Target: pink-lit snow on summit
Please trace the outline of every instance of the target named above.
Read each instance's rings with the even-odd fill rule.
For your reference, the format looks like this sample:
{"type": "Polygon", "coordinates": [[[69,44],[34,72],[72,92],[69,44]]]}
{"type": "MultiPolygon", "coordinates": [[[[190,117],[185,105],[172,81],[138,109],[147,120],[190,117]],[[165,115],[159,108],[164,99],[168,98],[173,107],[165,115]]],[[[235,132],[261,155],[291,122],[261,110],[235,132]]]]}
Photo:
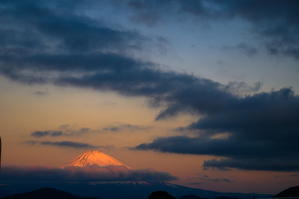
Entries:
{"type": "Polygon", "coordinates": [[[95,150],[90,150],[92,151],[87,151],[80,155],[73,161],[67,166],[78,167],[82,167],[80,168],[87,167],[95,166],[100,167],[123,167],[127,169],[131,168],[111,156],[99,151],[95,150]]]}

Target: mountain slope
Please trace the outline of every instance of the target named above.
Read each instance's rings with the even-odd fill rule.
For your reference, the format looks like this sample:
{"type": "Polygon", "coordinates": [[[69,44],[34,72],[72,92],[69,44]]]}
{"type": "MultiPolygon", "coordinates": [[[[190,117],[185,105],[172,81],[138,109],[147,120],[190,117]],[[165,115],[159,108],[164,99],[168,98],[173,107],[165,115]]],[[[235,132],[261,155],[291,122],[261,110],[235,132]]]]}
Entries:
{"type": "Polygon", "coordinates": [[[274,198],[285,197],[298,197],[299,199],[299,186],[294,186],[296,187],[291,187],[281,192],[275,196],[274,197],[274,198]]]}
{"type": "Polygon", "coordinates": [[[73,161],[68,165],[66,166],[79,167],[90,167],[94,166],[103,167],[112,167],[110,166],[117,167],[123,167],[129,169],[129,167],[123,163],[112,157],[102,152],[94,150],[92,150],[90,151],[84,152],[84,153],[80,155],[73,161]]]}

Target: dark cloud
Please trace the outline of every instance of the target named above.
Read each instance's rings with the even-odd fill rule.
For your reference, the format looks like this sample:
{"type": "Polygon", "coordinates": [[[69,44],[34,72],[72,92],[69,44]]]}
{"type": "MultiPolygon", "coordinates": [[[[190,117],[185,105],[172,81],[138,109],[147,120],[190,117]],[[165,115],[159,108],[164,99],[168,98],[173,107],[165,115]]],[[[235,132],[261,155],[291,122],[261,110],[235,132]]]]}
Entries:
{"type": "Polygon", "coordinates": [[[228,82],[227,86],[226,84],[226,89],[233,93],[237,94],[238,95],[245,96],[251,94],[257,93],[262,87],[262,83],[260,82],[256,82],[252,85],[250,85],[243,81],[239,82],[233,81],[235,82],[228,82]]]}
{"type": "Polygon", "coordinates": [[[247,170],[257,170],[278,171],[287,172],[292,171],[299,171],[298,167],[299,165],[297,160],[296,160],[292,157],[284,157],[278,156],[280,157],[268,157],[246,158],[248,157],[242,158],[232,158],[216,160],[208,160],[204,162],[204,168],[214,168],[218,169],[237,168],[247,170]]]}
{"type": "Polygon", "coordinates": [[[151,104],[160,105],[167,101],[168,108],[161,112],[157,118],[160,119],[173,115],[181,111],[197,111],[193,107],[195,106],[203,112],[208,111],[212,109],[216,110],[221,107],[224,102],[233,99],[233,95],[225,91],[222,85],[207,79],[199,78],[185,74],[179,74],[172,72],[163,72],[154,68],[146,68],[141,66],[137,67],[133,67],[127,66],[126,70],[118,70],[114,68],[110,68],[111,72],[107,74],[97,73],[80,77],[66,77],[58,80],[59,84],[67,86],[67,85],[85,88],[93,88],[97,90],[111,90],[119,92],[120,94],[132,96],[145,96],[151,98],[151,104]],[[216,98],[220,100],[216,103],[210,100],[216,98]],[[194,96],[194,98],[189,98],[190,94],[194,96]]]}
{"type": "Polygon", "coordinates": [[[104,73],[109,72],[108,68],[111,66],[123,68],[129,65],[135,65],[139,62],[124,56],[125,52],[135,49],[140,49],[142,43],[148,39],[137,33],[120,29],[112,28],[107,25],[92,19],[84,15],[78,13],[73,9],[66,11],[62,5],[68,1],[34,1],[30,0],[25,2],[15,0],[9,1],[3,0],[0,5],[0,13],[1,21],[0,34],[1,38],[0,43],[0,73],[12,79],[28,83],[44,83],[49,81],[52,77],[43,73],[51,71],[54,78],[57,70],[61,72],[69,72],[73,70],[92,72],[94,70],[104,73]],[[121,51],[122,55],[116,54],[121,51]],[[103,66],[99,68],[99,63],[103,66]],[[39,77],[34,75],[39,74],[39,77]]]}
{"type": "Polygon", "coordinates": [[[255,170],[299,171],[299,162],[296,157],[299,152],[299,148],[296,140],[299,140],[298,123],[299,97],[290,89],[285,88],[277,91],[273,91],[269,93],[261,93],[240,98],[236,98],[224,104],[223,109],[218,109],[218,111],[210,111],[203,117],[189,126],[188,130],[198,131],[199,135],[196,137],[178,136],[174,137],[158,138],[151,143],[138,145],[136,149],[152,149],[167,152],[212,155],[222,157],[222,159],[213,160],[209,160],[204,163],[204,167],[231,168],[235,168],[255,170]],[[228,137],[221,137],[221,133],[229,133],[228,137]],[[220,137],[214,137],[220,134],[220,137]]]}
{"type": "Polygon", "coordinates": [[[38,138],[45,137],[61,137],[76,136],[80,136],[84,135],[88,133],[96,132],[96,130],[91,130],[93,129],[88,128],[72,129],[68,127],[63,127],[59,129],[61,130],[54,130],[36,131],[31,133],[31,136],[34,137],[38,138]]]}
{"type": "MultiPolygon", "coordinates": [[[[204,21],[211,22],[215,20],[230,20],[236,18],[249,22],[252,26],[252,30],[254,34],[259,37],[259,40],[270,54],[277,55],[286,55],[298,59],[299,57],[299,29],[298,25],[299,19],[299,2],[296,0],[278,0],[274,1],[270,0],[231,0],[225,1],[211,0],[192,0],[188,1],[182,0],[162,0],[164,1],[156,0],[147,1],[143,0],[128,0],[128,6],[134,10],[133,19],[148,25],[156,24],[167,19],[179,18],[182,19],[190,20],[190,16],[194,18],[195,23],[200,23],[204,21]]],[[[257,49],[247,48],[247,46],[239,46],[244,53],[255,54],[257,49]]]]}
{"type": "Polygon", "coordinates": [[[43,145],[50,146],[63,147],[81,149],[79,148],[87,149],[91,149],[100,148],[100,146],[96,146],[89,144],[80,142],[64,141],[27,141],[26,144],[35,145],[43,145]]]}
{"type": "Polygon", "coordinates": [[[63,132],[61,131],[34,131],[36,132],[32,132],[31,135],[31,136],[36,137],[46,137],[44,136],[57,137],[63,135],[63,132]]]}
{"type": "Polygon", "coordinates": [[[141,131],[150,129],[150,127],[148,126],[144,126],[128,124],[117,124],[119,125],[115,125],[107,126],[99,130],[101,132],[106,132],[104,131],[113,132],[119,132],[127,130],[128,131],[141,131]]]}
{"type": "Polygon", "coordinates": [[[151,170],[125,170],[121,168],[117,167],[100,167],[84,168],[70,167],[62,169],[63,168],[44,168],[40,167],[36,168],[27,168],[9,167],[5,167],[1,169],[0,178],[0,183],[29,183],[33,182],[44,183],[56,183],[58,180],[60,183],[89,182],[109,182],[134,181],[159,182],[175,180],[176,178],[168,173],[164,172],[159,172],[151,170]]]}
{"type": "Polygon", "coordinates": [[[183,136],[179,137],[158,138],[151,143],[138,145],[136,149],[145,150],[152,149],[157,151],[177,153],[188,154],[195,154],[219,156],[224,158],[213,159],[204,161],[203,168],[213,168],[222,169],[235,168],[247,170],[260,170],[283,171],[299,171],[299,162],[295,155],[298,154],[298,147],[291,143],[291,146],[288,146],[289,142],[281,144],[277,140],[270,138],[264,141],[262,140],[247,140],[231,138],[227,139],[213,139],[211,138],[207,139],[199,137],[193,138],[183,136]]]}
{"type": "MultiPolygon", "coordinates": [[[[31,0],[25,2],[21,2],[16,0],[8,1],[5,0],[1,2],[1,21],[6,24],[1,29],[1,33],[4,38],[2,41],[3,46],[7,47],[13,45],[15,47],[47,47],[47,50],[54,50],[59,49],[61,51],[66,50],[70,50],[78,52],[85,51],[110,50],[114,50],[117,48],[139,48],[138,45],[146,38],[134,32],[113,29],[104,24],[87,17],[73,8],[72,6],[81,5],[75,0],[72,5],[67,1],[57,1],[55,0],[50,2],[44,1],[38,1],[38,2],[31,0]],[[68,7],[71,9],[64,9],[68,7]]],[[[92,3],[92,1],[84,1],[88,4],[92,3]]]]}
{"type": "MultiPolygon", "coordinates": [[[[289,88],[263,93],[241,96],[232,93],[231,87],[211,80],[187,74],[161,70],[157,64],[147,62],[139,60],[119,51],[119,49],[132,49],[135,44],[143,41],[143,37],[133,32],[113,29],[76,12],[71,9],[63,13],[57,6],[57,1],[17,1],[4,0],[0,2],[1,15],[0,19],[3,24],[0,28],[1,39],[0,46],[0,74],[15,81],[30,84],[41,84],[50,83],[61,86],[70,86],[89,89],[114,91],[125,96],[139,96],[148,98],[151,105],[163,107],[156,119],[158,120],[177,115],[182,112],[190,113],[201,119],[185,128],[198,132],[198,136],[191,138],[186,136],[163,138],[158,138],[151,143],[141,144],[137,149],[152,149],[167,152],[214,155],[223,158],[204,162],[204,166],[222,168],[230,167],[243,169],[295,171],[299,168],[298,156],[299,148],[296,142],[298,139],[299,97],[289,88]],[[220,139],[216,137],[224,133],[230,136],[220,139]]],[[[224,16],[241,17],[256,23],[267,23],[267,16],[272,16],[271,21],[276,25],[276,20],[281,18],[282,22],[291,20],[291,17],[282,17],[287,5],[282,5],[278,10],[276,2],[265,10],[257,1],[250,5],[244,0],[242,5],[236,1],[221,1],[216,11],[222,12],[224,16]],[[255,4],[259,13],[254,15],[250,12],[254,9],[255,4]],[[271,9],[275,11],[266,15],[271,9]]],[[[208,15],[205,10],[198,12],[194,9],[206,9],[205,4],[193,0],[189,4],[179,1],[180,9],[198,15],[208,15]]],[[[90,148],[97,147],[85,143],[67,142],[34,142],[30,144],[36,144],[83,148],[90,148]]],[[[165,4],[171,1],[161,1],[161,10],[165,4]]],[[[171,6],[177,6],[176,1],[172,1],[171,6]]],[[[295,5],[288,14],[294,13],[295,5]]],[[[294,24],[290,22],[288,29],[294,24]]],[[[116,127],[109,130],[117,130],[116,127]]],[[[270,35],[270,39],[275,37],[270,35]]]]}
{"type": "Polygon", "coordinates": [[[298,23],[299,19],[299,2],[295,0],[286,0],[288,1],[280,0],[275,1],[267,0],[263,1],[253,0],[246,0],[240,1],[234,0],[230,0],[222,5],[228,13],[235,17],[239,17],[252,23],[255,32],[261,37],[261,41],[269,52],[272,54],[277,54],[286,55],[298,59],[299,57],[299,37],[298,39],[299,31],[298,23]]]}

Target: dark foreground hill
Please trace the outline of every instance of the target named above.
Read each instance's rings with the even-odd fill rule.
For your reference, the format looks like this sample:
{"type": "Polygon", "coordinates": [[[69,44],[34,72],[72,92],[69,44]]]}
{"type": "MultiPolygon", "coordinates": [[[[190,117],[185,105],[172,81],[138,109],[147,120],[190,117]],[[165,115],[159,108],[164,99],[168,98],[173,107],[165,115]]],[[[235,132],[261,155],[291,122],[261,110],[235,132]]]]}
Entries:
{"type": "MultiPolygon", "coordinates": [[[[162,190],[167,192],[177,198],[179,198],[185,195],[190,195],[190,194],[206,198],[214,198],[223,196],[235,198],[246,199],[252,199],[252,197],[261,198],[265,198],[271,195],[252,194],[234,193],[224,193],[192,188],[173,184],[165,183],[105,183],[101,183],[95,184],[81,183],[83,184],[76,183],[68,184],[63,183],[59,184],[58,183],[54,184],[41,183],[35,184],[27,183],[8,185],[0,185],[0,197],[31,191],[41,187],[51,187],[71,193],[75,195],[100,198],[103,199],[144,199],[148,197],[151,193],[158,190],[162,190]]],[[[30,197],[25,199],[31,199],[30,197]]]]}
{"type": "Polygon", "coordinates": [[[149,196],[148,199],[176,199],[175,197],[171,195],[167,192],[163,191],[154,191],[156,192],[152,192],[149,196]]]}
{"type": "Polygon", "coordinates": [[[281,192],[274,196],[274,198],[287,197],[298,197],[299,199],[299,186],[294,186],[296,187],[291,187],[281,192]]]}
{"type": "Polygon", "coordinates": [[[33,191],[19,194],[15,194],[10,196],[3,197],[0,199],[94,199],[96,198],[86,197],[82,197],[76,196],[72,194],[59,190],[51,188],[43,188],[33,191]]]}
{"type": "Polygon", "coordinates": [[[194,195],[188,194],[190,195],[186,195],[179,198],[180,199],[208,199],[206,198],[200,197],[196,195],[194,195]]]}

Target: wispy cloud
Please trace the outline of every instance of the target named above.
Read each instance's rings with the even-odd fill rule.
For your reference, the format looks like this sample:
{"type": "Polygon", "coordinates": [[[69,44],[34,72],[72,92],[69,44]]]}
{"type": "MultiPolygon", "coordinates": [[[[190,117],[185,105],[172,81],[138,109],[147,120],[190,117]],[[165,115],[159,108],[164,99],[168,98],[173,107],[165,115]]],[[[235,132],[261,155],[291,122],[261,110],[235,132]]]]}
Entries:
{"type": "Polygon", "coordinates": [[[101,148],[101,146],[97,146],[86,143],[81,142],[63,141],[27,141],[24,143],[31,145],[44,145],[60,147],[74,148],[79,149],[77,148],[88,149],[92,149],[101,148]]]}
{"type": "Polygon", "coordinates": [[[146,126],[135,125],[129,124],[116,124],[118,125],[114,125],[103,127],[100,131],[116,132],[127,131],[142,131],[150,129],[152,127],[146,126]]]}
{"type": "Polygon", "coordinates": [[[89,128],[72,129],[72,128],[65,127],[63,128],[59,128],[59,130],[49,130],[39,131],[35,131],[30,134],[33,137],[39,138],[46,137],[62,137],[77,136],[81,136],[90,133],[96,132],[96,131],[89,128]]]}
{"type": "Polygon", "coordinates": [[[32,132],[31,135],[31,136],[39,138],[39,137],[43,137],[48,136],[55,137],[62,136],[63,134],[63,132],[61,131],[34,131],[36,132],[32,132]]]}
{"type": "Polygon", "coordinates": [[[199,180],[207,182],[214,182],[219,183],[217,182],[222,183],[231,183],[232,181],[230,179],[226,178],[219,178],[211,177],[207,175],[200,175],[198,178],[199,180]]]}
{"type": "Polygon", "coordinates": [[[126,131],[129,132],[138,132],[136,133],[143,131],[148,130],[152,127],[148,126],[145,126],[129,124],[117,124],[113,125],[105,126],[104,127],[96,129],[86,128],[78,128],[80,129],[73,128],[69,125],[64,125],[60,127],[56,130],[35,131],[30,134],[31,136],[36,138],[49,137],[69,137],[74,136],[74,137],[78,136],[82,136],[88,134],[106,133],[115,132],[113,133],[126,131]]]}

